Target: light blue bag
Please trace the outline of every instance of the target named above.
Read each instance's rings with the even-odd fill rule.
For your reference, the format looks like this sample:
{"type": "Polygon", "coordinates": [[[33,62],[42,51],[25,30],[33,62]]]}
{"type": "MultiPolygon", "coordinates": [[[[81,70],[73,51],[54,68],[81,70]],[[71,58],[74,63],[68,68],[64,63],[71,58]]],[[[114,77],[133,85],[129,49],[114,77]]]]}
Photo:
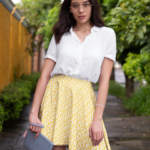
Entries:
{"type": "MultiPolygon", "coordinates": [[[[31,132],[31,129],[28,129],[27,132],[27,134],[24,140],[23,145],[27,150],[52,150],[52,149],[54,145],[50,140],[41,133],[39,135],[36,139],[35,136],[37,132],[31,132]]],[[[37,124],[33,123],[29,123],[29,125],[32,125],[41,126],[41,128],[44,128],[44,125],[37,124]]]]}

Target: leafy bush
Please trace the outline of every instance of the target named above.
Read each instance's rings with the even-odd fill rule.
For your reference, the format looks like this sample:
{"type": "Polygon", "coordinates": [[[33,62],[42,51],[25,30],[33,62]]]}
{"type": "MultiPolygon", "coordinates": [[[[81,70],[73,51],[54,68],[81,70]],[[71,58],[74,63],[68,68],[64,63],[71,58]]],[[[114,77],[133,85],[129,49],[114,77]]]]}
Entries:
{"type": "Polygon", "coordinates": [[[5,111],[7,111],[8,115],[6,119],[15,119],[19,117],[19,113],[22,109],[22,108],[24,105],[29,103],[30,93],[31,95],[32,82],[28,81],[18,80],[18,81],[11,83],[9,86],[5,87],[0,95],[0,99],[4,107],[5,107],[5,111]]]}
{"type": "Polygon", "coordinates": [[[150,114],[150,91],[149,93],[150,89],[150,85],[145,85],[147,86],[140,87],[140,89],[139,89],[132,95],[130,99],[123,99],[123,103],[126,107],[127,108],[131,110],[131,111],[135,113],[135,115],[140,116],[149,116],[150,114]]]}
{"type": "Polygon", "coordinates": [[[142,85],[137,89],[135,93],[132,94],[130,98],[126,98],[125,95],[125,88],[123,87],[118,83],[114,81],[110,80],[109,88],[109,92],[107,92],[111,95],[113,95],[117,97],[122,100],[124,106],[128,109],[132,111],[135,115],[140,116],[149,116],[150,114],[150,85],[146,84],[148,85],[142,86],[142,85]]]}
{"type": "Polygon", "coordinates": [[[141,54],[135,54],[129,53],[127,59],[126,57],[126,62],[123,66],[123,69],[126,74],[130,77],[136,77],[133,79],[140,81],[142,81],[142,79],[145,79],[149,85],[150,83],[150,66],[149,68],[150,64],[150,53],[147,53],[145,52],[141,54]]]}
{"type": "Polygon", "coordinates": [[[33,73],[30,75],[24,75],[19,79],[18,80],[13,82],[9,85],[4,88],[0,94],[0,129],[1,131],[3,121],[6,120],[11,119],[9,120],[13,119],[13,120],[18,118],[20,113],[20,112],[25,105],[29,104],[29,100],[31,95],[31,93],[33,93],[36,87],[37,82],[40,76],[40,73],[33,73]]]}
{"type": "Polygon", "coordinates": [[[125,58],[121,58],[126,54],[125,51],[129,50],[132,52],[137,53],[146,51],[149,52],[150,50],[150,24],[150,12],[149,14],[150,6],[150,1],[148,0],[119,0],[119,1],[115,8],[111,9],[111,11],[107,14],[105,18],[104,18],[106,25],[114,29],[116,33],[117,37],[117,60],[118,58],[121,62],[123,61],[119,59],[123,59],[125,58]],[[124,52],[124,53],[122,56],[121,54],[124,52]],[[135,49],[136,47],[136,51],[135,49]]]}
{"type": "Polygon", "coordinates": [[[109,12],[112,8],[116,7],[117,4],[119,0],[112,0],[114,1],[110,0],[104,0],[101,2],[100,0],[100,4],[101,4],[105,14],[109,12]]]}
{"type": "Polygon", "coordinates": [[[37,82],[40,76],[40,72],[34,72],[30,75],[24,75],[20,78],[23,80],[30,81],[32,82],[31,92],[34,92],[37,82]]]}
{"type": "Polygon", "coordinates": [[[2,129],[2,124],[3,124],[6,114],[6,113],[4,109],[4,108],[0,102],[0,133],[2,129]]]}

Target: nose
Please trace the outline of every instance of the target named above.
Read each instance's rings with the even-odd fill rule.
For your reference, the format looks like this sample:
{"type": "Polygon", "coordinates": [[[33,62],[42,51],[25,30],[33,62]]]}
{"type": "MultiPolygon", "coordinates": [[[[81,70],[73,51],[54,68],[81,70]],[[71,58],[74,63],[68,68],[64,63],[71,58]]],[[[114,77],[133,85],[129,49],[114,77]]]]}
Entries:
{"type": "Polygon", "coordinates": [[[83,6],[81,4],[79,7],[79,12],[84,12],[83,6]]]}

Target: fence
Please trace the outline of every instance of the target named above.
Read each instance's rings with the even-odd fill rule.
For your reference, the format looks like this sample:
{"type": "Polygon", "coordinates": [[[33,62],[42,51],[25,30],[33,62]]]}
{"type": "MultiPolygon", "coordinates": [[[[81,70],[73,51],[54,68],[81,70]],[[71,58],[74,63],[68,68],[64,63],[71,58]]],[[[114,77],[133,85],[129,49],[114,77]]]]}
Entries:
{"type": "Polygon", "coordinates": [[[32,59],[27,50],[27,42],[28,42],[31,35],[30,34],[26,28],[27,24],[24,17],[21,16],[20,13],[12,2],[7,0],[0,0],[0,91],[14,80],[15,76],[17,77],[24,73],[26,74],[30,74],[31,73],[32,59]]]}

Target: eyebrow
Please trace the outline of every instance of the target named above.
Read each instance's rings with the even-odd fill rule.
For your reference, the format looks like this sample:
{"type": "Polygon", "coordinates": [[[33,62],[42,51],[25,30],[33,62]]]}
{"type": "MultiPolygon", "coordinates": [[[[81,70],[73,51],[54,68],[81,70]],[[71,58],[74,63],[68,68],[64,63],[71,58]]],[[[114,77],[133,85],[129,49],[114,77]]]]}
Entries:
{"type": "MultiPolygon", "coordinates": [[[[72,4],[79,4],[76,2],[72,2],[72,4]]],[[[83,3],[90,2],[88,1],[84,1],[83,3]]]]}

